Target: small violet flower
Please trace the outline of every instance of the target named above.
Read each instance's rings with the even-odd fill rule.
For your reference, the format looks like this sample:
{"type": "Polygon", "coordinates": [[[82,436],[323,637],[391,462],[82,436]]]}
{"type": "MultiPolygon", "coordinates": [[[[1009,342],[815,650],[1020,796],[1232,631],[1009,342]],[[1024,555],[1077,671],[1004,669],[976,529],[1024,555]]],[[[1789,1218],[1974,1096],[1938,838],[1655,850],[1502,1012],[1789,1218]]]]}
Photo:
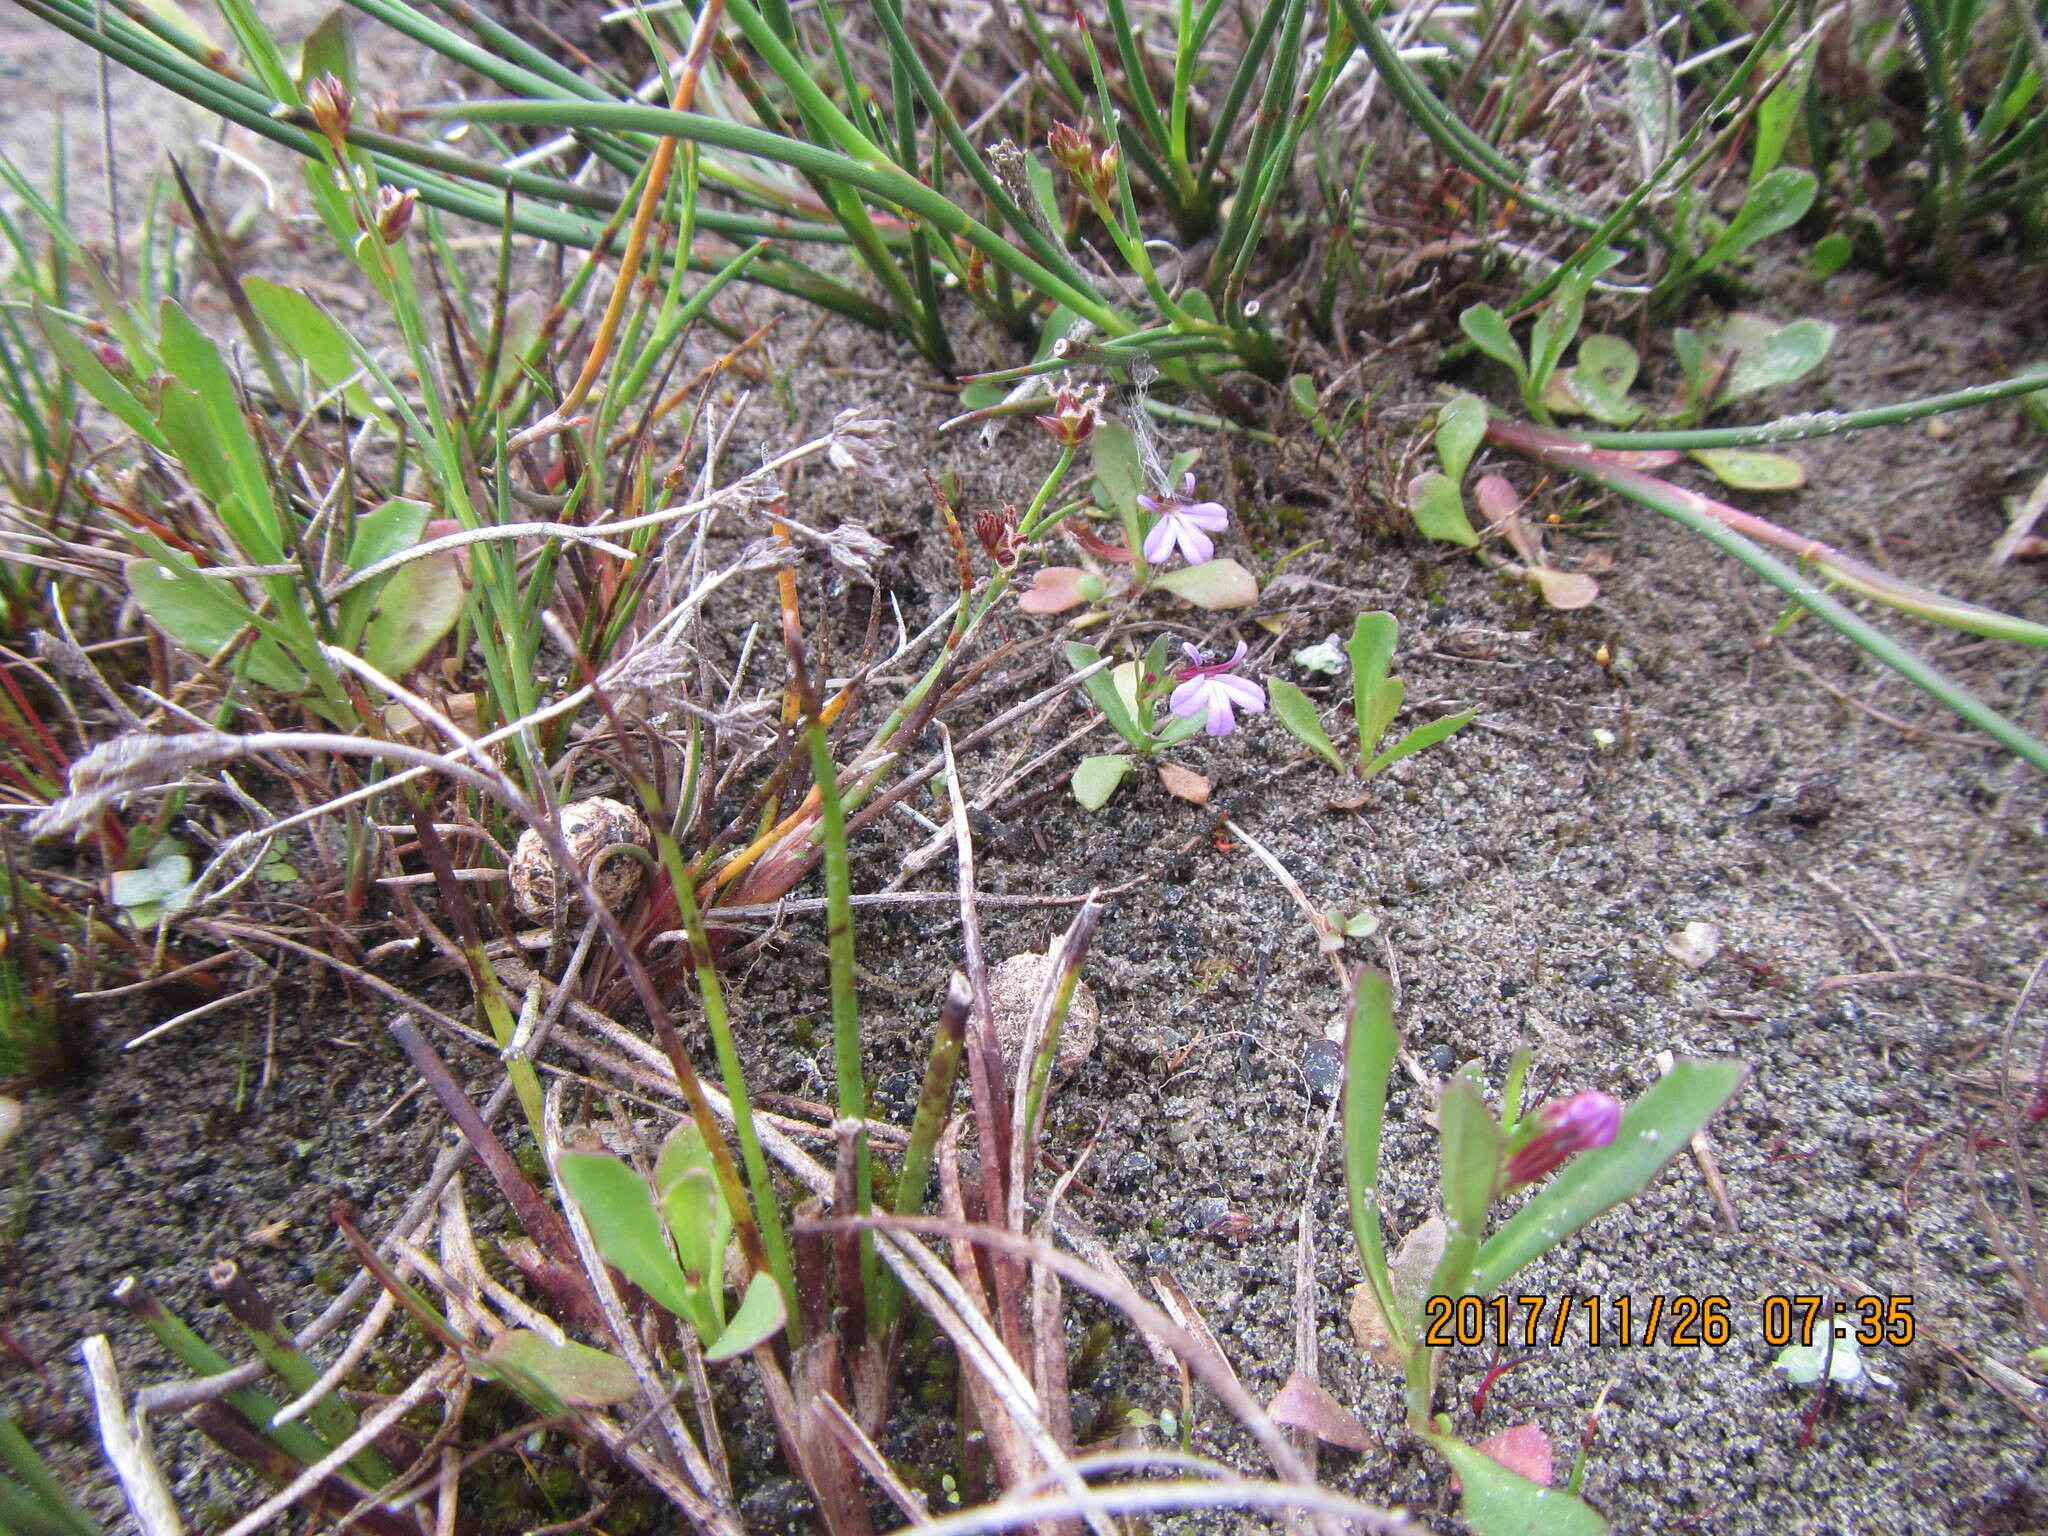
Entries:
{"type": "Polygon", "coordinates": [[[1184,478],[1181,492],[1158,497],[1142,494],[1137,497],[1138,505],[1158,519],[1142,543],[1144,558],[1155,565],[1164,562],[1177,546],[1190,565],[1201,565],[1214,555],[1214,543],[1210,535],[1227,529],[1231,513],[1218,502],[1193,502],[1194,475],[1190,472],[1184,478]]]}
{"type": "Polygon", "coordinates": [[[1237,708],[1259,714],[1268,707],[1265,692],[1256,681],[1234,675],[1234,670],[1244,659],[1248,649],[1242,641],[1227,660],[1205,665],[1200,651],[1192,645],[1183,646],[1191,664],[1177,673],[1179,682],[1168,700],[1171,713],[1177,717],[1206,716],[1205,729],[1209,736],[1223,736],[1235,729],[1237,708]]]}
{"type": "Polygon", "coordinates": [[[1535,1132],[1508,1156],[1504,1176],[1505,1187],[1519,1186],[1547,1176],[1576,1153],[1608,1145],[1617,1136],[1622,1106],[1612,1097],[1599,1091],[1586,1091],[1545,1103],[1530,1116],[1535,1132]]]}

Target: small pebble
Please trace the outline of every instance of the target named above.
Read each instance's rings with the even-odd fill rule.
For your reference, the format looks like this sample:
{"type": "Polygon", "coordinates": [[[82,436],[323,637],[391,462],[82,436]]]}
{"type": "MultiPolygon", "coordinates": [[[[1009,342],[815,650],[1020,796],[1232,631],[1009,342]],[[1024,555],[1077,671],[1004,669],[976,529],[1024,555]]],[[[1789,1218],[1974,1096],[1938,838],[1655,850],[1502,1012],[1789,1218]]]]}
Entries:
{"type": "Polygon", "coordinates": [[[1345,1072],[1344,1051],[1335,1041],[1318,1039],[1309,1043],[1303,1055],[1301,1066],[1314,1098],[1322,1103],[1332,1101],[1341,1089],[1345,1072]]]}

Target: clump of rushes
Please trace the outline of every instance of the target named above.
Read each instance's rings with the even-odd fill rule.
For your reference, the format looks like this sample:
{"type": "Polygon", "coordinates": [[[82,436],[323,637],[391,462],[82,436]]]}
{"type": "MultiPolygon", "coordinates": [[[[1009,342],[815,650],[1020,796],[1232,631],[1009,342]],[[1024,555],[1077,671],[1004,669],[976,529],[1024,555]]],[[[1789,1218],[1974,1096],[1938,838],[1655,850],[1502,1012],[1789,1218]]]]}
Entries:
{"type": "Polygon", "coordinates": [[[1441,1142],[1438,1213],[1409,1232],[1390,1252],[1380,1213],[1382,1137],[1388,1076],[1400,1044],[1385,976],[1366,968],[1353,977],[1342,1109],[1351,1222],[1366,1278],[1353,1297],[1353,1328],[1364,1346],[1405,1378],[1409,1429],[1450,1460],[1464,1487],[1464,1517],[1483,1536],[1516,1529],[1588,1534],[1606,1529],[1600,1517],[1577,1497],[1586,1467],[1583,1449],[1564,1488],[1548,1487],[1549,1447],[1539,1425],[1476,1446],[1459,1437],[1454,1419],[1434,1409],[1447,1332],[1440,1324],[1462,1305],[1477,1308],[1513,1276],[1565,1242],[1595,1217],[1642,1192],[1742,1085],[1749,1069],[1736,1061],[1676,1060],[1658,1081],[1626,1105],[1600,1090],[1584,1090],[1527,1110],[1522,1101],[1532,1054],[1524,1047],[1511,1058],[1495,1114],[1474,1063],[1440,1085],[1435,1114],[1441,1142]],[[1497,1203],[1536,1182],[1542,1186],[1495,1226],[1497,1203]],[[1496,1460],[1505,1441],[1515,1452],[1496,1460]]]}

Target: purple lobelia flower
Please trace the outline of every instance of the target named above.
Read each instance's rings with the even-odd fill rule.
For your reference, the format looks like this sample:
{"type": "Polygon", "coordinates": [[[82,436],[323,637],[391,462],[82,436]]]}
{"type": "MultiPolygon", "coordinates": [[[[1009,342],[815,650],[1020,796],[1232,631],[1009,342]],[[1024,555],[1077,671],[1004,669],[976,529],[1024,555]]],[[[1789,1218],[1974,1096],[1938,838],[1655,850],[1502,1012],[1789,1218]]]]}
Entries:
{"type": "Polygon", "coordinates": [[[1256,681],[1234,675],[1234,670],[1247,654],[1247,646],[1241,641],[1227,660],[1205,665],[1200,651],[1193,645],[1183,646],[1191,664],[1177,673],[1178,684],[1168,700],[1171,713],[1178,717],[1205,716],[1205,731],[1211,736],[1223,736],[1235,729],[1237,708],[1257,713],[1267,709],[1266,693],[1256,681]]]}
{"type": "Polygon", "coordinates": [[[1229,526],[1230,511],[1217,502],[1193,502],[1194,475],[1190,472],[1184,478],[1181,492],[1158,497],[1142,494],[1137,497],[1138,505],[1157,519],[1142,545],[1145,560],[1154,564],[1163,563],[1177,547],[1190,565],[1206,563],[1215,553],[1211,534],[1221,532],[1229,526]]]}
{"type": "Polygon", "coordinates": [[[1508,1155],[1503,1182],[1509,1188],[1546,1177],[1576,1153],[1608,1145],[1617,1136],[1622,1108],[1614,1098],[1599,1091],[1586,1091],[1546,1103],[1529,1117],[1535,1128],[1530,1138],[1508,1155]]]}

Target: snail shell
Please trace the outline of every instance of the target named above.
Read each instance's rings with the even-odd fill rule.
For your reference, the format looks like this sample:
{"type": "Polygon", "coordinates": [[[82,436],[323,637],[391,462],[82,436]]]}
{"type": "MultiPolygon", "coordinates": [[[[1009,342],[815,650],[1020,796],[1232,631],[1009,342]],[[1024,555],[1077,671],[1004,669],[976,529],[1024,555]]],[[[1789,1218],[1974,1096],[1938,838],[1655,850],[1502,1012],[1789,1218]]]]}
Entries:
{"type": "MultiPolygon", "coordinates": [[[[640,860],[623,854],[604,858],[592,870],[592,863],[605,849],[629,843],[646,849],[652,838],[643,817],[627,805],[606,797],[594,797],[563,806],[559,818],[564,839],[590,878],[599,897],[613,914],[622,911],[639,894],[646,871],[640,860]]],[[[553,921],[559,867],[538,829],[529,828],[519,836],[509,870],[515,904],[527,918],[540,922],[553,921]]],[[[580,898],[573,889],[569,893],[571,916],[584,915],[580,898]]]]}

